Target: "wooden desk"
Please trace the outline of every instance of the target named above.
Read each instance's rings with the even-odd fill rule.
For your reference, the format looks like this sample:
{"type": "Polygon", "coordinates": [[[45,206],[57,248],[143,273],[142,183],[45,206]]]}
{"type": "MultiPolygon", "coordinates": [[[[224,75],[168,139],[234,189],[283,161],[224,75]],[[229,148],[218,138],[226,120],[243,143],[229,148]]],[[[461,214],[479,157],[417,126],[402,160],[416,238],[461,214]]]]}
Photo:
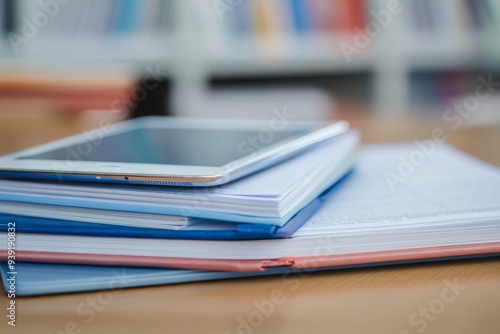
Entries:
{"type": "MultiPolygon", "coordinates": [[[[0,323],[0,333],[221,333],[368,333],[398,334],[405,333],[467,333],[500,334],[500,258],[489,259],[379,267],[364,269],[342,270],[311,274],[307,277],[284,278],[280,276],[198,283],[113,291],[104,297],[104,291],[32,298],[17,298],[17,328],[7,327],[5,315],[0,323]],[[94,312],[86,305],[107,296],[106,305],[97,303],[94,312]],[[270,304],[274,293],[281,294],[277,303],[270,304]],[[455,293],[449,287],[456,283],[455,293]],[[263,304],[268,308],[261,310],[263,304]]],[[[350,121],[362,129],[366,141],[403,140],[425,139],[433,129],[444,125],[420,120],[390,119],[375,119],[364,117],[351,117],[350,121]]],[[[500,166],[500,126],[490,126],[486,128],[467,128],[449,131],[449,141],[466,151],[500,166]]],[[[8,299],[4,295],[0,296],[2,313],[6,310],[8,299]]],[[[24,132],[19,127],[18,136],[24,132]]]]}

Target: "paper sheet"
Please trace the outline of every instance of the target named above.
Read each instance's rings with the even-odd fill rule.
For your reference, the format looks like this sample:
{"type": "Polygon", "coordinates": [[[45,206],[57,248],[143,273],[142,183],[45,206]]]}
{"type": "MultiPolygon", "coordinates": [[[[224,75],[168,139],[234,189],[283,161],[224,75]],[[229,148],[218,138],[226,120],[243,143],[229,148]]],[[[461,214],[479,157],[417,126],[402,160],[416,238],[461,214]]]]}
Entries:
{"type": "Polygon", "coordinates": [[[337,192],[333,194],[325,204],[294,236],[301,236],[350,229],[368,229],[378,227],[389,227],[412,223],[423,224],[430,221],[466,219],[470,217],[478,217],[478,213],[484,217],[498,216],[500,211],[500,170],[468,156],[444,144],[437,146],[434,153],[428,156],[423,153],[425,157],[419,165],[410,163],[410,157],[413,153],[413,162],[421,162],[415,158],[422,155],[416,153],[419,147],[412,143],[406,144],[365,146],[354,175],[340,186],[337,192]]]}

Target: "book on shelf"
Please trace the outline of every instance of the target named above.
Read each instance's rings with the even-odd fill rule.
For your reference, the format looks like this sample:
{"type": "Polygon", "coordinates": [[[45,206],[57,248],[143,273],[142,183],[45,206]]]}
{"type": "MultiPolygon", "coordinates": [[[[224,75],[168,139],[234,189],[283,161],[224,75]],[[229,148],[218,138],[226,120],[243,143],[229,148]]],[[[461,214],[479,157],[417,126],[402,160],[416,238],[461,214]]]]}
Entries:
{"type": "Polygon", "coordinates": [[[0,43],[3,43],[3,37],[7,30],[8,30],[7,23],[7,8],[6,1],[4,0],[0,0],[0,36],[2,36],[1,40],[0,38],[0,43]]]}
{"type": "Polygon", "coordinates": [[[106,0],[98,1],[78,0],[62,2],[51,2],[24,0],[20,0],[15,3],[17,10],[14,18],[16,28],[9,32],[6,37],[16,54],[21,54],[29,59],[37,60],[58,59],[69,60],[73,63],[81,59],[97,61],[115,62],[119,61],[135,62],[139,60],[154,60],[158,63],[160,59],[164,60],[168,58],[171,52],[169,44],[173,33],[173,5],[171,0],[152,0],[148,1],[126,0],[106,0]]]}
{"type": "MultiPolygon", "coordinates": [[[[364,265],[403,261],[424,261],[443,258],[500,254],[500,173],[498,169],[468,156],[446,145],[427,142],[423,144],[385,144],[364,147],[357,166],[352,175],[339,185],[309,220],[288,239],[278,239],[234,241],[230,240],[174,240],[118,237],[22,233],[17,236],[16,258],[20,261],[174,268],[205,270],[254,272],[276,267],[293,268],[318,268],[351,265],[364,265]]],[[[0,236],[0,247],[3,260],[7,255],[7,235],[4,228],[0,236]]]]}
{"type": "Polygon", "coordinates": [[[96,1],[78,0],[62,3],[43,3],[26,0],[19,0],[18,4],[20,11],[27,19],[21,22],[21,29],[25,25],[29,27],[39,25],[35,18],[46,16],[50,18],[40,31],[43,34],[50,36],[62,35],[69,37],[91,35],[98,38],[115,35],[152,34],[164,32],[170,28],[172,17],[172,0],[151,0],[144,2],[133,0],[106,0],[96,1]]]}
{"type": "MultiPolygon", "coordinates": [[[[280,44],[282,53],[290,50],[300,52],[305,40],[311,39],[332,47],[338,44],[338,38],[352,38],[360,31],[367,32],[366,25],[372,22],[383,25],[379,20],[380,13],[394,7],[391,1],[386,2],[362,0],[284,0],[258,1],[244,0],[235,2],[216,1],[198,5],[192,12],[192,19],[200,18],[201,30],[205,32],[208,46],[214,43],[214,48],[224,47],[223,53],[246,52],[245,48],[238,48],[243,44],[260,44],[271,36],[272,40],[280,44]]],[[[147,43],[140,44],[140,38],[150,42],[150,36],[160,43],[168,35],[177,33],[174,28],[174,19],[184,6],[180,0],[153,0],[141,2],[137,0],[111,0],[93,1],[77,0],[49,5],[29,0],[19,0],[14,3],[18,9],[14,14],[4,14],[4,23],[10,27],[18,26],[13,32],[21,36],[23,30],[37,32],[37,38],[30,41],[36,50],[46,46],[48,40],[54,39],[53,47],[61,41],[58,37],[66,37],[67,42],[77,37],[76,43],[85,46],[100,45],[99,40],[113,39],[118,41],[125,36],[136,36],[137,45],[147,48],[147,43]],[[16,24],[11,23],[13,15],[16,24]]],[[[500,7],[496,0],[472,1],[434,0],[402,1],[398,7],[403,9],[405,39],[400,42],[416,53],[434,48],[442,50],[468,52],[471,42],[488,54],[498,49],[493,40],[500,27],[500,7]],[[431,48],[425,46],[425,41],[430,42],[431,48]]],[[[5,7],[10,1],[3,0],[0,4],[0,8],[5,7]]]]}

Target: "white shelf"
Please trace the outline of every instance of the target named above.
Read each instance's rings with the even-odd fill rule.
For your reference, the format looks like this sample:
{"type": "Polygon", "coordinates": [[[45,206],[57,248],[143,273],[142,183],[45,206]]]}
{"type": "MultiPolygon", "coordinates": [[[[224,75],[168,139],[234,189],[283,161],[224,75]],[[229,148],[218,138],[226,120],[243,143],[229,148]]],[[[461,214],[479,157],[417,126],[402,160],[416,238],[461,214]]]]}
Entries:
{"type": "Polygon", "coordinates": [[[164,61],[171,58],[171,44],[166,36],[153,35],[116,36],[107,38],[98,38],[86,36],[77,37],[71,40],[66,37],[54,35],[55,36],[41,36],[26,45],[23,53],[23,57],[37,59],[51,59],[61,61],[110,62],[114,61],[135,63],[136,62],[145,62],[164,61]]]}
{"type": "Polygon", "coordinates": [[[349,41],[350,36],[338,36],[314,35],[294,39],[290,35],[279,39],[276,37],[263,40],[257,40],[250,38],[241,38],[224,48],[218,48],[222,43],[206,43],[203,52],[203,57],[207,72],[211,75],[232,76],[295,75],[311,73],[312,75],[338,73],[361,72],[374,69],[374,55],[373,48],[365,50],[352,62],[348,62],[344,56],[339,46],[342,41],[349,41]],[[280,43],[274,43],[278,39],[280,43]]]}

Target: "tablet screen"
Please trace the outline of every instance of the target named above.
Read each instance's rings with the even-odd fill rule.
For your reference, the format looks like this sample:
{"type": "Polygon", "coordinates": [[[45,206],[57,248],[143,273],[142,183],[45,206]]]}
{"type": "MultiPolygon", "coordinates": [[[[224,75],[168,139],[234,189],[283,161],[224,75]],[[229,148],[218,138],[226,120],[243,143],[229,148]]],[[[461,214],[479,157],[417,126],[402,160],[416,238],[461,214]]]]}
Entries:
{"type": "Polygon", "coordinates": [[[266,147],[283,140],[292,139],[311,131],[302,130],[271,132],[273,131],[241,130],[228,130],[156,128],[139,128],[101,138],[91,138],[86,142],[38,154],[22,157],[22,159],[73,160],[77,157],[83,161],[106,162],[162,164],[219,167],[266,147]]]}

